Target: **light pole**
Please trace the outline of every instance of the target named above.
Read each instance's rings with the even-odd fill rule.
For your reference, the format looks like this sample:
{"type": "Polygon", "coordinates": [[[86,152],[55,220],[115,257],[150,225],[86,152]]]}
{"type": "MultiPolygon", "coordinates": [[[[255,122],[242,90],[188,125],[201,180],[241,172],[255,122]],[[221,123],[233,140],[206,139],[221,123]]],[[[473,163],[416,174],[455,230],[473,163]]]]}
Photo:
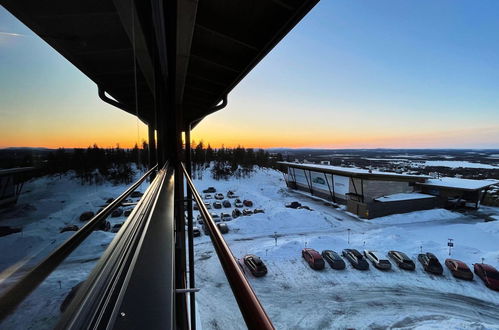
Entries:
{"type": "Polygon", "coordinates": [[[455,239],[449,238],[448,240],[448,244],[447,244],[449,248],[449,256],[451,256],[451,250],[454,245],[453,240],[455,239]]]}
{"type": "Polygon", "coordinates": [[[347,231],[347,241],[349,245],[350,243],[350,228],[348,228],[347,231]]]}

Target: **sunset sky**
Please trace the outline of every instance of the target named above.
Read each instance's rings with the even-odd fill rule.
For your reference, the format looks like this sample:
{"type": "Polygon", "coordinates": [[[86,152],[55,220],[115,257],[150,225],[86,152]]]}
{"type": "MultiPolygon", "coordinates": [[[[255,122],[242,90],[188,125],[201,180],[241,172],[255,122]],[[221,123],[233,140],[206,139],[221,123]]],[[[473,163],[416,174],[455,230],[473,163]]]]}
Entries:
{"type": "MultiPolygon", "coordinates": [[[[193,139],[208,142],[213,146],[279,147],[356,148],[499,148],[499,1],[427,0],[402,1],[398,0],[323,0],[310,13],[229,95],[229,105],[223,110],[205,119],[193,132],[193,139]]],[[[23,146],[50,147],[85,147],[94,143],[104,146],[121,145],[127,147],[146,138],[146,128],[133,117],[100,101],[96,85],[0,6],[0,147],[23,146]]]]}

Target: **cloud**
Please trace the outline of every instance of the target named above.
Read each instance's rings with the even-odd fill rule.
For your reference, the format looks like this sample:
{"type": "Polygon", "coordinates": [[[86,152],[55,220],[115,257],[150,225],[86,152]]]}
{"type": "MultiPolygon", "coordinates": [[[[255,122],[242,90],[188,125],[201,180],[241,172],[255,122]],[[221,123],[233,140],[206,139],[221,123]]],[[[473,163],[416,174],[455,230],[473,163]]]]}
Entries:
{"type": "Polygon", "coordinates": [[[0,36],[18,37],[28,37],[28,35],[16,33],[13,33],[0,31],[0,36]]]}

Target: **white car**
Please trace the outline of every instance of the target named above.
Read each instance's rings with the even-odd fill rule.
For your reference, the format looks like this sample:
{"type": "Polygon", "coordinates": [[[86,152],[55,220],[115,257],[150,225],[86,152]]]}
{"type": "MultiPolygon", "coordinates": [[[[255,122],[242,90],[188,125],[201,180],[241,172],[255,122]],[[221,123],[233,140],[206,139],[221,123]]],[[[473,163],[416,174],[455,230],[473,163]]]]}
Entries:
{"type": "Polygon", "coordinates": [[[224,195],[221,193],[216,193],[215,195],[215,199],[219,200],[223,200],[224,199],[224,195]]]}
{"type": "Polygon", "coordinates": [[[212,208],[210,203],[208,202],[206,202],[204,203],[207,209],[211,209],[212,208]]]}
{"type": "Polygon", "coordinates": [[[219,215],[214,213],[210,213],[212,218],[213,219],[215,223],[221,222],[221,219],[219,215]]]}
{"type": "Polygon", "coordinates": [[[244,206],[241,200],[240,199],[236,199],[234,203],[234,206],[237,208],[242,208],[244,206]]]}
{"type": "Polygon", "coordinates": [[[213,196],[210,194],[205,194],[204,197],[205,200],[209,199],[213,199],[213,196]]]}
{"type": "Polygon", "coordinates": [[[381,270],[390,270],[391,268],[391,263],[387,259],[383,257],[375,251],[369,250],[364,250],[364,256],[369,260],[370,260],[373,265],[377,268],[381,270]]]}

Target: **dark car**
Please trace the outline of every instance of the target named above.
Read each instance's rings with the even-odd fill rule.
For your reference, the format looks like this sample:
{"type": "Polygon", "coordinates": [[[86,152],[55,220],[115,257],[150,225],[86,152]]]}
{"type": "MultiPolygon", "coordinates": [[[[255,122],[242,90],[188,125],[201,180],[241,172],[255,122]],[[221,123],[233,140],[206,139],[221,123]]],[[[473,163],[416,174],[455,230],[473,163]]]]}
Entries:
{"type": "Polygon", "coordinates": [[[427,272],[437,275],[442,275],[443,273],[443,268],[438,259],[434,254],[427,252],[428,253],[418,255],[418,259],[423,266],[424,270],[427,272]]]}
{"type": "Polygon", "coordinates": [[[415,265],[413,261],[404,253],[399,251],[392,250],[388,252],[389,257],[396,263],[399,268],[412,271],[415,270],[415,265]]]}
{"type": "Polygon", "coordinates": [[[131,193],[130,197],[134,198],[138,198],[143,196],[143,193],[139,191],[135,191],[131,193]]]}
{"type": "Polygon", "coordinates": [[[219,215],[214,213],[210,213],[210,214],[212,218],[215,223],[220,222],[221,222],[221,219],[219,215]]]}
{"type": "Polygon", "coordinates": [[[236,199],[234,202],[234,206],[237,208],[241,208],[244,207],[244,206],[241,200],[240,199],[236,199]]]}
{"type": "Polygon", "coordinates": [[[364,255],[367,259],[371,261],[371,262],[377,269],[384,270],[390,270],[391,268],[391,264],[388,260],[384,258],[379,254],[375,251],[369,250],[364,250],[364,255]]]}
{"type": "Polygon", "coordinates": [[[119,217],[123,215],[123,209],[119,208],[115,209],[111,214],[111,217],[119,217]]]}
{"type": "Polygon", "coordinates": [[[449,258],[445,260],[445,264],[447,267],[451,272],[454,277],[469,281],[473,280],[473,274],[467,265],[463,262],[459,260],[449,258]]]}
{"type": "Polygon", "coordinates": [[[302,256],[307,262],[311,268],[316,270],[320,270],[324,269],[325,264],[324,260],[318,251],[315,250],[310,248],[305,248],[303,249],[302,250],[302,256]]]}
{"type": "Polygon", "coordinates": [[[231,204],[229,200],[225,200],[222,202],[223,206],[223,207],[228,208],[232,207],[231,206],[231,204]]]}
{"type": "Polygon", "coordinates": [[[227,197],[230,198],[237,198],[238,196],[232,191],[228,191],[227,193],[227,197]]]}
{"type": "Polygon", "coordinates": [[[260,213],[264,213],[264,210],[262,209],[254,209],[253,212],[255,214],[260,213]]]}
{"type": "Polygon", "coordinates": [[[323,259],[327,261],[331,267],[331,268],[335,269],[340,270],[345,268],[345,263],[344,261],[339,254],[334,251],[330,250],[323,250],[321,256],[322,254],[323,259]]]}
{"type": "Polygon", "coordinates": [[[221,209],[222,207],[222,203],[218,201],[213,203],[213,207],[216,209],[221,209]]]}
{"type": "Polygon", "coordinates": [[[201,236],[201,232],[198,227],[193,227],[193,237],[197,237],[201,236]]]}
{"type": "Polygon", "coordinates": [[[221,216],[220,214],[222,221],[231,221],[232,219],[231,215],[228,213],[221,213],[221,216]]]}
{"type": "Polygon", "coordinates": [[[363,256],[358,250],[354,249],[344,249],[342,252],[343,257],[344,257],[350,262],[353,267],[359,270],[367,270],[369,269],[369,265],[367,261],[365,260],[363,256]]]}
{"type": "Polygon", "coordinates": [[[225,234],[229,232],[229,226],[228,228],[227,224],[223,223],[217,223],[217,226],[222,234],[225,234]]]}
{"type": "Polygon", "coordinates": [[[301,203],[294,201],[290,203],[285,205],[286,208],[290,208],[297,209],[297,208],[302,206],[301,203]]]}
{"type": "Polygon", "coordinates": [[[486,286],[493,290],[499,291],[499,272],[493,266],[486,264],[480,263],[476,263],[478,264],[474,264],[474,273],[482,279],[486,286]]]}
{"type": "Polygon", "coordinates": [[[251,207],[253,206],[253,202],[250,200],[244,200],[243,203],[243,205],[247,207],[251,207]]]}
{"type": "Polygon", "coordinates": [[[265,264],[263,262],[258,256],[250,254],[243,256],[244,265],[245,264],[250,271],[255,277],[259,277],[263,276],[267,274],[267,268],[265,264]]]}
{"type": "Polygon", "coordinates": [[[203,218],[201,214],[200,213],[197,217],[198,224],[202,225],[204,223],[203,218]]]}
{"type": "Polygon", "coordinates": [[[216,191],[217,190],[213,187],[208,187],[207,189],[203,190],[203,193],[215,193],[216,191]]]}
{"type": "Polygon", "coordinates": [[[253,214],[253,212],[249,209],[243,209],[242,214],[244,216],[248,216],[253,214]]]}
{"type": "Polygon", "coordinates": [[[236,218],[242,215],[242,212],[238,209],[237,208],[233,210],[232,213],[232,217],[235,218],[236,218]]]}
{"type": "Polygon", "coordinates": [[[197,203],[194,203],[193,206],[193,210],[199,210],[199,207],[197,203]]]}
{"type": "Polygon", "coordinates": [[[218,200],[222,200],[224,199],[224,195],[221,193],[216,193],[214,197],[216,197],[214,198],[218,200]]]}

